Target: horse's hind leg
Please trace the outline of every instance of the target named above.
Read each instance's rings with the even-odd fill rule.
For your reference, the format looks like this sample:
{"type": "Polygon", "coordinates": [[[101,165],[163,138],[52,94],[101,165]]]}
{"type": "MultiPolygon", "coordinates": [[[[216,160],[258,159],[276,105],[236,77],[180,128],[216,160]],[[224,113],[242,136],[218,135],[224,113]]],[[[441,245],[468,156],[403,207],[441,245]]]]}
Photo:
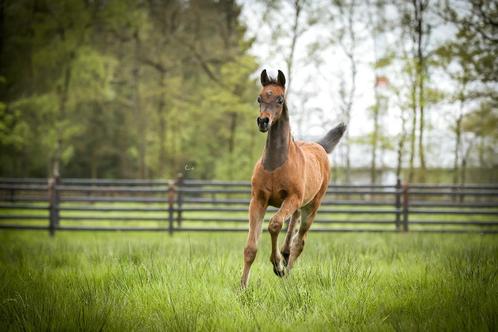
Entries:
{"type": "Polygon", "coordinates": [[[294,237],[291,245],[289,261],[288,262],[288,270],[292,269],[295,262],[301,253],[302,253],[307,236],[307,234],[313,222],[317,212],[319,204],[315,204],[311,203],[311,204],[301,209],[303,221],[301,223],[300,227],[296,236],[294,237]]]}
{"type": "Polygon", "coordinates": [[[257,251],[259,240],[261,233],[261,228],[263,219],[267,205],[264,201],[253,197],[251,200],[249,210],[249,229],[246,247],[244,249],[244,266],[242,275],[241,280],[241,287],[246,289],[248,282],[249,274],[251,266],[255,259],[257,251]]]}
{"type": "Polygon", "coordinates": [[[290,219],[286,235],[284,242],[280,250],[282,256],[284,260],[284,265],[287,267],[290,254],[290,250],[293,239],[296,235],[301,223],[301,213],[299,208],[294,213],[290,219]]]}
{"type": "Polygon", "coordinates": [[[285,220],[291,217],[299,207],[300,199],[295,195],[288,197],[282,204],[280,208],[274,216],[270,220],[268,228],[269,232],[271,236],[272,247],[272,251],[270,259],[273,265],[273,269],[276,275],[282,277],[286,274],[286,269],[284,264],[282,255],[278,247],[278,236],[285,220]]]}

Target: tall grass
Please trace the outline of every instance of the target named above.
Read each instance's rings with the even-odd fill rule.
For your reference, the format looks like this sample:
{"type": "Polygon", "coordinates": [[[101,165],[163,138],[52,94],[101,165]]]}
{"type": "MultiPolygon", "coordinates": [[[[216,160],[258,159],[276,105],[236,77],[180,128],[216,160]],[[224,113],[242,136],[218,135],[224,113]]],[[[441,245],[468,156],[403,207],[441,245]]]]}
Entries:
{"type": "Polygon", "coordinates": [[[327,330],[496,330],[498,326],[498,241],[496,236],[406,234],[311,234],[302,256],[289,278],[280,279],[273,274],[269,258],[269,238],[265,233],[253,269],[249,288],[241,292],[239,285],[245,234],[176,234],[172,237],[163,234],[105,233],[59,233],[52,239],[43,232],[0,232],[0,329],[4,331],[31,330],[115,330],[124,331],[163,330],[184,331],[207,330],[211,331],[228,330],[327,330]]]}

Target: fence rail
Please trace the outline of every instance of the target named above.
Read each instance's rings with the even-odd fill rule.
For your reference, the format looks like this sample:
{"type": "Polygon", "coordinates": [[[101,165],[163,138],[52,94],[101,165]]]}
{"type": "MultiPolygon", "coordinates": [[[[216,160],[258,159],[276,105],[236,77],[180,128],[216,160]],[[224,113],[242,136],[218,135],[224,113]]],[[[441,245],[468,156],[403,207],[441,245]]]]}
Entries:
{"type": "MultiPolygon", "coordinates": [[[[185,179],[159,180],[59,179],[12,179],[2,178],[0,182],[0,229],[47,230],[53,235],[58,231],[138,231],[185,232],[215,231],[232,232],[247,230],[247,212],[250,196],[250,183],[246,181],[212,181],[185,179]]],[[[498,233],[498,184],[488,185],[467,185],[463,186],[424,184],[402,184],[399,179],[395,185],[330,185],[311,231],[320,232],[463,232],[498,233]]],[[[266,218],[277,209],[270,206],[266,218]]]]}

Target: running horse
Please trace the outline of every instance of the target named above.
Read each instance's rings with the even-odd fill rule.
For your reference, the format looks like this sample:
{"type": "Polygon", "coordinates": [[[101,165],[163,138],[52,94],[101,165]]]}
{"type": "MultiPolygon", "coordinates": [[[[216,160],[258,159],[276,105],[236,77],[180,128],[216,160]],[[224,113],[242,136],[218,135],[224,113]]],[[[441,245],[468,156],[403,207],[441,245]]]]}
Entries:
{"type": "Polygon", "coordinates": [[[265,69],[260,76],[262,88],[257,99],[260,111],[257,121],[260,132],[268,132],[265,146],[262,156],[256,164],[253,173],[251,183],[252,187],[249,209],[249,229],[247,241],[244,251],[244,266],[241,281],[241,287],[246,289],[251,266],[256,256],[265,211],[269,205],[279,208],[277,212],[270,218],[268,228],[271,238],[272,249],[270,259],[276,276],[283,277],[289,273],[303,249],[308,232],[327,189],[329,180],[329,164],[327,154],[332,152],[347,128],[342,123],[330,131],[318,142],[310,142],[294,141],[290,128],[288,111],[285,98],[285,86],[286,80],[284,74],[279,70],[276,78],[269,77],[265,69]],[[290,219],[286,236],[282,246],[278,249],[278,237],[284,222],[290,219]]]}

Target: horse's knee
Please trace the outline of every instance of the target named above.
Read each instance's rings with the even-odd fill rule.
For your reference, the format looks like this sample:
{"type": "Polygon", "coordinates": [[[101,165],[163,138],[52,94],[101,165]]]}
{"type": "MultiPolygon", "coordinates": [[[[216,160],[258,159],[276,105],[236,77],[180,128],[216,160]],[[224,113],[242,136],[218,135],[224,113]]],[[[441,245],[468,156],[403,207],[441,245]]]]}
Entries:
{"type": "Polygon", "coordinates": [[[283,226],[283,221],[279,218],[272,217],[270,220],[268,227],[270,234],[274,235],[278,234],[281,230],[283,226]]]}
{"type": "Polygon", "coordinates": [[[244,261],[247,263],[252,264],[255,259],[257,252],[257,248],[254,246],[246,246],[244,250],[244,261]]]}

